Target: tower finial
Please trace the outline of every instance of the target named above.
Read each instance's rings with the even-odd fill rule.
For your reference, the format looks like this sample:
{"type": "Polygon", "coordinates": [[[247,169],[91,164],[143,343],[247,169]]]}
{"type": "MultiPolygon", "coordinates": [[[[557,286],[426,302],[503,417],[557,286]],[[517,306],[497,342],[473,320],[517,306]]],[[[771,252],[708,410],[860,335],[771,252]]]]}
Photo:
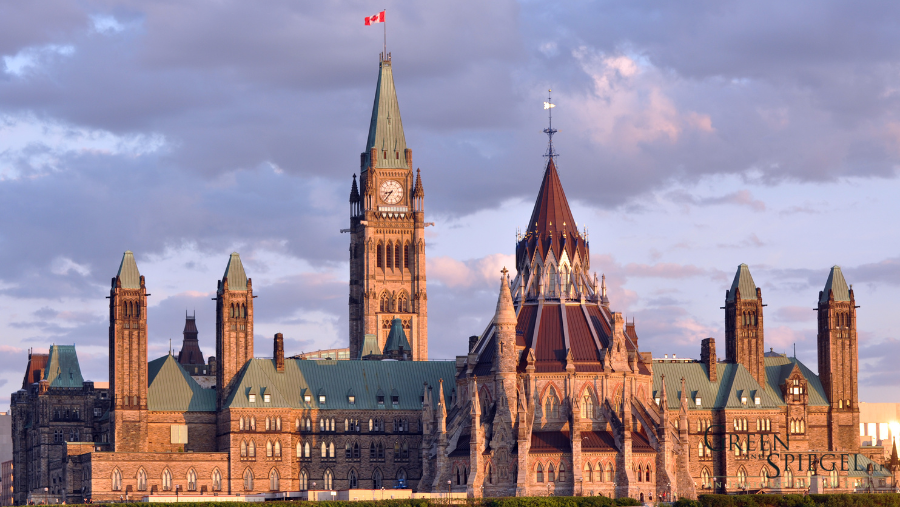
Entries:
{"type": "Polygon", "coordinates": [[[549,139],[547,153],[543,156],[549,157],[552,161],[554,157],[559,155],[553,150],[552,139],[553,135],[558,132],[557,130],[552,128],[552,108],[556,107],[552,102],[551,94],[553,89],[548,89],[548,101],[544,102],[544,109],[548,111],[548,128],[544,129],[543,132],[548,135],[549,139]]]}

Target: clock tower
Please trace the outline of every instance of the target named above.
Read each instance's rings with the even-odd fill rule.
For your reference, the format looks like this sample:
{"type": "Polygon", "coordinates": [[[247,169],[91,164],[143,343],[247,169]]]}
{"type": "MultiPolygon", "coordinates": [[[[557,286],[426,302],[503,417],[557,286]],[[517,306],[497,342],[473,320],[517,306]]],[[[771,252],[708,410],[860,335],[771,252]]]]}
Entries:
{"type": "Polygon", "coordinates": [[[411,360],[428,360],[427,325],[427,306],[424,226],[424,192],[419,171],[412,172],[412,150],[407,148],[393,79],[390,53],[382,54],[366,148],[362,154],[358,187],[354,174],[351,190],[349,329],[350,358],[357,359],[369,355],[382,353],[394,318],[399,318],[412,349],[401,353],[411,360]]]}

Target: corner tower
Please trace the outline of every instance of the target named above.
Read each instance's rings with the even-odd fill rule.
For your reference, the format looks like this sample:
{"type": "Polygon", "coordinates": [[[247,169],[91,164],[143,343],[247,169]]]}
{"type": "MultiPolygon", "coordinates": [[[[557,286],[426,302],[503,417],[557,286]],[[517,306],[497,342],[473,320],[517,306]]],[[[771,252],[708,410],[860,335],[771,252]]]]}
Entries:
{"type": "Polygon", "coordinates": [[[110,389],[113,397],[110,417],[113,452],[145,452],[148,434],[147,394],[148,388],[147,335],[146,301],[147,297],[144,277],[140,275],[132,251],[125,251],[117,274],[112,280],[110,293],[109,334],[109,357],[110,389]]]}
{"type": "Polygon", "coordinates": [[[252,281],[247,277],[238,252],[231,254],[222,279],[218,283],[216,302],[216,350],[217,366],[216,371],[217,405],[220,411],[223,407],[231,391],[230,383],[246,362],[253,358],[253,304],[252,281]]]}
{"type": "Polygon", "coordinates": [[[760,386],[766,386],[766,372],[764,362],[764,351],[763,303],[760,289],[755,285],[747,265],[742,263],[738,268],[730,290],[726,291],[725,311],[726,349],[726,361],[744,365],[760,386]]]}
{"type": "Polygon", "coordinates": [[[829,450],[844,450],[857,447],[857,430],[859,426],[858,387],[858,354],[857,331],[854,293],[847,283],[839,266],[832,266],[823,291],[820,291],[817,309],[818,321],[817,349],[818,353],[818,370],[822,384],[827,394],[830,405],[829,430],[829,450]]]}
{"type": "Polygon", "coordinates": [[[392,73],[391,55],[381,54],[377,85],[366,147],[361,156],[359,188],[354,174],[350,198],[351,208],[350,245],[349,344],[351,358],[359,358],[367,335],[375,336],[380,350],[385,346],[394,318],[400,319],[402,327],[410,342],[412,360],[428,360],[424,224],[424,191],[419,171],[413,174],[412,153],[406,144],[392,73]]]}

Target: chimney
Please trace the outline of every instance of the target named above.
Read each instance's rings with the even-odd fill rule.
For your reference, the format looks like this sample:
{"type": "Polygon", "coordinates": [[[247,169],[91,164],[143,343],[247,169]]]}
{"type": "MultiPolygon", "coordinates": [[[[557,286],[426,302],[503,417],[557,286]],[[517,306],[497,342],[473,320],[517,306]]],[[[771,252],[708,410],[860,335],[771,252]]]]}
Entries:
{"type": "Polygon", "coordinates": [[[717,366],[716,368],[717,361],[714,338],[710,338],[702,339],[701,346],[701,362],[707,366],[709,379],[712,383],[717,381],[717,366]]]}
{"type": "Polygon", "coordinates": [[[473,350],[479,338],[478,336],[470,336],[469,339],[469,352],[471,353],[473,350]]]}
{"type": "Polygon", "coordinates": [[[282,333],[276,333],[274,336],[274,355],[276,371],[280,372],[284,372],[284,358],[283,337],[282,333]]]}
{"type": "Polygon", "coordinates": [[[208,374],[211,375],[216,375],[217,361],[215,356],[210,356],[208,360],[208,374]]]}

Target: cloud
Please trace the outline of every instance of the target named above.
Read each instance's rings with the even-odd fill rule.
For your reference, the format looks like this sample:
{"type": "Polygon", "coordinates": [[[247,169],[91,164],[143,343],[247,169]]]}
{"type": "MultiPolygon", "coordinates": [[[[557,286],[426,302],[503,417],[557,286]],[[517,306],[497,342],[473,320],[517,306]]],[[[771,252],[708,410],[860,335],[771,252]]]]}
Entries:
{"type": "Polygon", "coordinates": [[[486,289],[496,284],[495,290],[499,290],[500,271],[504,268],[514,272],[515,268],[515,256],[500,253],[466,261],[461,261],[445,256],[428,258],[427,270],[430,275],[430,279],[439,283],[451,289],[469,289],[473,288],[486,289]]]}
{"type": "Polygon", "coordinates": [[[713,197],[699,197],[689,194],[682,190],[675,190],[665,194],[669,199],[677,203],[688,204],[696,206],[708,206],[728,204],[747,207],[754,211],[765,211],[766,207],[764,202],[754,198],[750,191],[744,190],[729,193],[725,195],[713,197]]]}
{"type": "Polygon", "coordinates": [[[783,306],[776,309],[774,313],[775,319],[780,322],[799,322],[808,323],[816,321],[816,313],[812,311],[812,307],[787,306],[783,306]]]}

